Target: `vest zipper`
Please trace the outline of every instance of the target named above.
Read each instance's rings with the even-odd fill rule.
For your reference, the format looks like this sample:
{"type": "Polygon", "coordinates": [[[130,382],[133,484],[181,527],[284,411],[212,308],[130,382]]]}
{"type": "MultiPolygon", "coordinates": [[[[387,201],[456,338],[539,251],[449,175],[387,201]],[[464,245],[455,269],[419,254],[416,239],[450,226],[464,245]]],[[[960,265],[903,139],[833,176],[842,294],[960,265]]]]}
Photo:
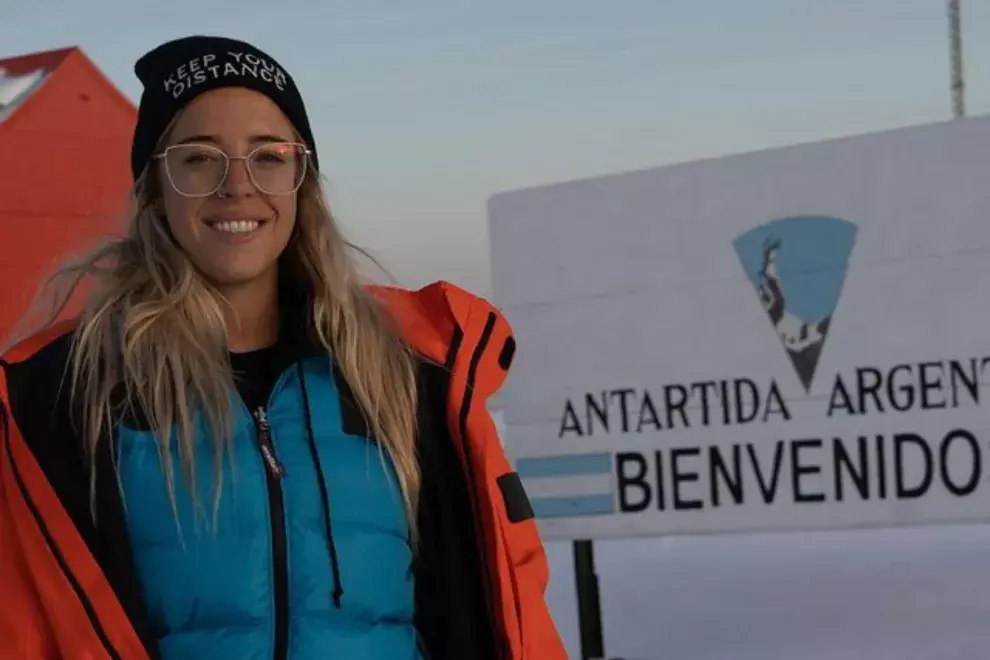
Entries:
{"type": "Polygon", "coordinates": [[[264,459],[269,472],[272,477],[279,480],[284,476],[285,472],[284,467],[278,459],[275,453],[271,437],[271,428],[267,418],[266,410],[260,406],[255,413],[255,417],[258,428],[258,435],[261,454],[264,459]]]}
{"type": "Polygon", "coordinates": [[[283,660],[287,659],[288,595],[285,519],[281,480],[285,475],[285,470],[275,453],[271,433],[271,427],[264,407],[259,407],[254,414],[256,425],[260,452],[266,466],[266,482],[271,525],[271,530],[273,565],[273,583],[275,607],[274,660],[283,660]]]}

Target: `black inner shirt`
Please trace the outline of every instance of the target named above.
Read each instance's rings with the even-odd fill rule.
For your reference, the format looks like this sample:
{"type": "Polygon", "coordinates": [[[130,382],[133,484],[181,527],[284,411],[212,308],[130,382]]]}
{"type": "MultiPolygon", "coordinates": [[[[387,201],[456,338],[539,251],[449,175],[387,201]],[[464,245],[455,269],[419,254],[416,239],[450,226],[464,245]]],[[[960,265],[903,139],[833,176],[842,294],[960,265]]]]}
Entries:
{"type": "Polygon", "coordinates": [[[288,364],[281,341],[271,346],[246,352],[231,352],[230,356],[236,386],[249,411],[253,414],[259,407],[267,408],[268,402],[276,383],[288,364]]]}

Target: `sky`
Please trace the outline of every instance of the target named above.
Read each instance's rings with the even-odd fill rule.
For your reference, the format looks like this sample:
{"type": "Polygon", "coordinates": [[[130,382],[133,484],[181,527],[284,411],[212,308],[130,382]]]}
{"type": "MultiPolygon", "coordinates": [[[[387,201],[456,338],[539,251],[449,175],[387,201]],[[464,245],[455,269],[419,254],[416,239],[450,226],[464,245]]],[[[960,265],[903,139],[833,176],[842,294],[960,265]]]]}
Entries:
{"type": "MultiPolygon", "coordinates": [[[[0,2],[0,56],[77,44],[135,102],[141,90],[131,68],[139,55],[165,40],[194,33],[230,36],[247,40],[270,52],[296,79],[307,103],[332,203],[351,239],[370,250],[400,284],[413,287],[444,278],[484,295],[491,295],[485,203],[500,191],[949,118],[947,22],[941,0],[709,0],[705,2],[661,2],[657,0],[504,0],[493,2],[416,1],[181,0],[141,4],[123,0],[0,2]]],[[[990,1],[963,2],[969,113],[980,114],[990,106],[990,1]]]]}
{"type": "MultiPolygon", "coordinates": [[[[128,0],[0,0],[0,57],[77,44],[135,102],[141,91],[131,69],[137,57],[164,40],[195,33],[244,38],[269,52],[294,76],[306,100],[332,204],[350,238],[375,254],[400,284],[412,287],[444,278],[486,296],[491,292],[485,206],[490,195],[505,190],[950,119],[946,2],[939,0],[709,0],[702,2],[643,0],[356,1],[184,0],[141,4],[128,0]]],[[[910,660],[982,658],[989,639],[976,631],[990,615],[990,575],[985,571],[990,529],[974,526],[957,529],[678,539],[598,545],[609,652],[634,658],[671,657],[711,660],[860,658],[910,660]]],[[[984,114],[990,107],[990,0],[962,0],[968,114],[984,114]]],[[[549,600],[572,654],[576,657],[577,635],[569,545],[549,543],[552,572],[549,600]]]]}

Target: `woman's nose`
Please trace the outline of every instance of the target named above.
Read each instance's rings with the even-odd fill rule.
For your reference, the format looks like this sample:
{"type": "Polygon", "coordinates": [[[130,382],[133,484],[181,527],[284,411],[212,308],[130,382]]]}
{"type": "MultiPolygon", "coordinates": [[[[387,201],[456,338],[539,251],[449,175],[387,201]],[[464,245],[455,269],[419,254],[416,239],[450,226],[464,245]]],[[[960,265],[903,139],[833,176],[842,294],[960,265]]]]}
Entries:
{"type": "Polygon", "coordinates": [[[231,158],[229,162],[227,175],[221,188],[221,192],[227,196],[238,196],[251,195],[256,191],[248,169],[247,162],[245,159],[235,159],[231,158]]]}

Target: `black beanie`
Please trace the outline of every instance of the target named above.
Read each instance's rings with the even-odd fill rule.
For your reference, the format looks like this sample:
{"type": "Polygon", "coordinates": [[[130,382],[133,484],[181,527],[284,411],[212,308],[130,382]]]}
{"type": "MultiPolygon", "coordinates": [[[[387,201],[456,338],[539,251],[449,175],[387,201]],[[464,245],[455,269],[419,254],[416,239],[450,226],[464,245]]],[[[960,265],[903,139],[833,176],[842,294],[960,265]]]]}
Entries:
{"type": "Polygon", "coordinates": [[[244,42],[220,37],[190,36],[162,44],[140,58],[135,65],[135,73],[144,86],[140,101],[132,145],[131,164],[135,181],[147,165],[162,134],[178,111],[200,94],[222,87],[244,87],[266,95],[281,108],[312,152],[311,161],[314,170],[319,170],[315,144],[303,101],[294,81],[275,60],[262,51],[244,42]]]}

